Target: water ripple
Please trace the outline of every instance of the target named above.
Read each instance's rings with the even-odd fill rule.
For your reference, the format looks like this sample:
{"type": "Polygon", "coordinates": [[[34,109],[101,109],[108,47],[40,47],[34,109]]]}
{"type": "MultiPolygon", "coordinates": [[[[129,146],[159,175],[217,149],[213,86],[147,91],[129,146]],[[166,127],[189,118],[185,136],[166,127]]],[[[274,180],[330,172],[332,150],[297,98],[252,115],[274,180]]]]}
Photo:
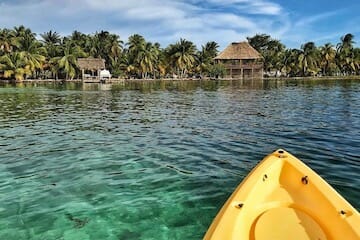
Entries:
{"type": "Polygon", "coordinates": [[[16,88],[12,87],[0,88],[0,149],[0,227],[0,239],[194,239],[200,240],[218,210],[237,185],[265,155],[280,147],[288,150],[311,166],[352,203],[359,209],[360,187],[360,114],[358,110],[360,103],[360,85],[359,81],[301,82],[282,81],[261,84],[232,82],[226,83],[176,83],[170,86],[155,85],[128,86],[142,91],[129,91],[125,89],[109,91],[89,91],[82,87],[70,85],[16,88]]]}

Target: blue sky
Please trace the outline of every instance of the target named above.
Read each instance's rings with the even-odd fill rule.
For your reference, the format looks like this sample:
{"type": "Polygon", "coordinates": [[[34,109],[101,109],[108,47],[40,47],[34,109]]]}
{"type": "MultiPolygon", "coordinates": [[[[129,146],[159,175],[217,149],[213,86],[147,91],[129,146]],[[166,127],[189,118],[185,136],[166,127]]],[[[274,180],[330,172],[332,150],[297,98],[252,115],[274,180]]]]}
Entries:
{"type": "Polygon", "coordinates": [[[318,46],[328,42],[336,44],[343,35],[350,33],[355,34],[355,41],[360,43],[360,0],[354,0],[339,1],[335,0],[196,0],[58,0],[0,0],[0,28],[11,28],[18,25],[25,25],[37,33],[53,30],[63,35],[69,35],[74,29],[86,33],[94,33],[101,30],[106,30],[120,35],[121,39],[125,42],[130,35],[137,33],[143,35],[148,41],[159,42],[164,47],[182,38],[192,41],[199,47],[209,41],[217,41],[222,49],[231,42],[245,40],[247,36],[252,36],[257,33],[266,33],[277,39],[281,40],[287,47],[298,48],[307,41],[314,41],[318,46]]]}

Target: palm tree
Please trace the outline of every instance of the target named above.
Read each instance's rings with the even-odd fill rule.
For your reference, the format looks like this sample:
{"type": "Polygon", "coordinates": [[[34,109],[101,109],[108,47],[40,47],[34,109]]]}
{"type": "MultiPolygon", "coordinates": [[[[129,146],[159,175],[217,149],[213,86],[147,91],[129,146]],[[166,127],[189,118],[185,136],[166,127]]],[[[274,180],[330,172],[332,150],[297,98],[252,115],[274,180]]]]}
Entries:
{"type": "Polygon", "coordinates": [[[35,32],[34,34],[30,28],[26,28],[25,26],[21,25],[17,27],[14,27],[14,32],[15,30],[16,35],[21,37],[25,35],[31,35],[35,37],[36,36],[35,32]]]}
{"type": "Polygon", "coordinates": [[[127,44],[128,48],[126,52],[127,57],[127,69],[128,73],[135,72],[142,78],[148,78],[148,74],[151,73],[155,79],[156,71],[158,70],[160,61],[160,54],[161,52],[159,43],[152,44],[151,42],[147,42],[141,35],[135,34],[130,36],[127,44]]]}
{"type": "Polygon", "coordinates": [[[247,37],[247,40],[251,46],[257,50],[258,52],[262,52],[267,49],[268,44],[271,40],[271,36],[266,34],[256,34],[255,36],[251,37],[247,37]]]}
{"type": "Polygon", "coordinates": [[[115,44],[113,45],[119,44],[118,37],[117,38],[113,36],[107,31],[102,31],[100,32],[96,32],[94,36],[91,39],[91,43],[90,54],[95,57],[107,58],[109,53],[111,52],[111,48],[112,46],[108,43],[111,42],[115,44]]]}
{"type": "Polygon", "coordinates": [[[282,69],[283,67],[283,62],[285,51],[285,47],[279,40],[273,39],[272,39],[270,35],[264,34],[256,34],[255,36],[251,37],[247,37],[247,39],[250,45],[256,49],[262,55],[264,59],[264,70],[267,72],[275,70],[277,71],[282,69]]]}
{"type": "Polygon", "coordinates": [[[195,61],[196,52],[196,48],[194,44],[191,42],[184,39],[179,39],[181,40],[174,44],[170,44],[168,48],[167,49],[167,55],[172,65],[177,71],[181,78],[183,78],[188,71],[192,68],[195,61]]]}
{"type": "Polygon", "coordinates": [[[340,38],[341,42],[337,44],[337,51],[340,52],[345,49],[351,49],[353,48],[353,44],[356,43],[352,40],[354,39],[354,35],[350,33],[349,33],[345,35],[340,38]]]}
{"type": "Polygon", "coordinates": [[[287,76],[298,76],[301,71],[301,67],[299,63],[299,56],[302,52],[301,50],[297,49],[286,49],[284,55],[283,65],[281,70],[286,73],[287,76]]]}
{"type": "Polygon", "coordinates": [[[139,64],[141,71],[142,78],[146,78],[148,77],[148,73],[153,73],[155,79],[155,69],[157,62],[158,64],[159,55],[158,48],[150,42],[147,42],[144,47],[139,53],[137,57],[137,60],[139,64]]]}
{"type": "Polygon", "coordinates": [[[27,28],[22,25],[18,27],[14,27],[14,35],[18,38],[20,42],[24,40],[24,39],[31,40],[36,40],[36,33],[33,33],[30,28],[27,28]]]}
{"type": "Polygon", "coordinates": [[[106,66],[111,72],[115,72],[120,73],[121,71],[121,56],[123,51],[122,47],[123,41],[121,41],[119,36],[115,34],[109,34],[104,42],[105,56],[102,57],[106,60],[105,61],[106,66]]]}
{"type": "Polygon", "coordinates": [[[73,31],[71,35],[68,39],[68,41],[70,41],[82,48],[86,53],[90,53],[90,49],[92,48],[92,40],[93,40],[91,35],[88,35],[76,30],[74,31],[73,31]]]}
{"type": "Polygon", "coordinates": [[[62,70],[64,71],[66,75],[66,79],[72,79],[76,76],[78,68],[77,62],[77,58],[86,56],[85,52],[78,46],[74,43],[70,41],[68,41],[62,46],[61,47],[61,54],[59,57],[55,57],[51,59],[50,63],[52,64],[52,69],[55,70],[62,70]]]}
{"type": "Polygon", "coordinates": [[[264,57],[264,65],[265,69],[270,70],[274,70],[279,71],[281,70],[283,66],[283,62],[282,61],[284,57],[285,51],[285,47],[280,41],[273,39],[270,40],[268,44],[266,54],[262,57],[264,57]]]}
{"type": "Polygon", "coordinates": [[[134,34],[129,37],[127,45],[128,45],[129,52],[135,52],[135,54],[138,50],[142,49],[146,42],[143,36],[142,36],[138,34],[134,34]]]}
{"type": "Polygon", "coordinates": [[[30,71],[34,73],[37,70],[42,70],[46,59],[46,48],[42,46],[41,42],[40,42],[35,39],[34,39],[29,35],[25,35],[21,38],[20,45],[21,51],[23,55],[24,59],[29,67],[30,67],[30,71]]]}
{"type": "Polygon", "coordinates": [[[341,38],[341,42],[337,44],[337,55],[336,57],[338,65],[344,74],[348,74],[355,71],[356,69],[354,59],[354,55],[353,48],[354,40],[353,42],[354,37],[355,36],[350,33],[349,33],[342,37],[341,38]]]}
{"type": "Polygon", "coordinates": [[[57,56],[58,52],[58,48],[61,43],[61,39],[62,40],[60,36],[57,32],[51,30],[49,31],[39,35],[42,37],[42,42],[45,46],[47,53],[48,57],[51,58],[57,56]]]}
{"type": "Polygon", "coordinates": [[[55,31],[49,30],[51,31],[45,32],[42,34],[39,35],[43,38],[42,42],[46,45],[50,44],[55,45],[59,45],[61,42],[61,38],[59,34],[55,31]]]}
{"type": "Polygon", "coordinates": [[[89,49],[89,55],[93,57],[97,58],[101,57],[102,53],[102,50],[101,41],[98,36],[98,33],[94,34],[96,35],[90,37],[87,44],[88,44],[89,49]]]}
{"type": "Polygon", "coordinates": [[[122,46],[123,42],[118,35],[114,34],[110,34],[106,42],[106,46],[105,46],[109,51],[109,56],[113,58],[117,61],[120,57],[122,53],[122,46]]]}
{"type": "Polygon", "coordinates": [[[120,58],[119,62],[113,62],[113,65],[119,67],[120,70],[126,73],[128,78],[134,77],[132,76],[137,73],[137,69],[135,69],[135,66],[134,66],[132,61],[130,60],[129,51],[128,49],[125,49],[123,53],[121,58],[120,58]]]}
{"type": "Polygon", "coordinates": [[[298,57],[299,63],[302,69],[302,76],[306,76],[309,74],[315,75],[318,71],[318,66],[317,62],[318,58],[318,54],[317,49],[314,43],[315,42],[308,42],[301,46],[302,50],[298,57]]]}
{"type": "Polygon", "coordinates": [[[15,32],[12,30],[8,29],[4,28],[6,29],[0,29],[0,52],[9,53],[13,51],[13,49],[18,47],[19,43],[18,39],[15,35],[15,32]]]}
{"type": "Polygon", "coordinates": [[[23,80],[25,76],[31,75],[31,73],[30,66],[28,65],[26,60],[24,56],[24,52],[15,52],[11,53],[8,53],[0,57],[0,69],[3,73],[4,78],[12,78],[18,81],[22,81],[23,80]]]}
{"type": "Polygon", "coordinates": [[[218,53],[219,44],[214,41],[210,41],[205,44],[205,46],[202,46],[202,51],[207,58],[212,61],[212,59],[216,57],[218,53]]]}
{"type": "Polygon", "coordinates": [[[146,44],[146,41],[143,36],[136,34],[133,35],[129,37],[127,45],[128,45],[128,53],[130,58],[131,58],[134,62],[137,57],[138,53],[142,51],[144,48],[146,44]]]}
{"type": "MultiPolygon", "coordinates": [[[[99,58],[105,59],[106,67],[112,69],[113,63],[118,61],[122,53],[122,46],[123,42],[121,41],[119,36],[115,34],[111,34],[106,31],[97,32],[94,36],[89,36],[83,49],[89,52],[90,55],[94,57],[99,58]]],[[[77,36],[82,38],[84,36],[77,36]]],[[[74,37],[76,36],[73,32],[74,37]]]]}
{"type": "Polygon", "coordinates": [[[336,51],[331,43],[326,43],[325,45],[320,48],[321,64],[323,70],[323,74],[326,75],[330,75],[336,67],[335,60],[336,55],[336,51]]]}
{"type": "Polygon", "coordinates": [[[357,74],[360,74],[360,48],[354,48],[353,53],[354,51],[354,60],[357,72],[357,74]]]}
{"type": "MultiPolygon", "coordinates": [[[[163,77],[166,75],[166,71],[168,64],[167,65],[166,53],[165,49],[161,48],[160,43],[155,42],[153,46],[155,51],[157,55],[156,66],[156,70],[158,74],[159,77],[163,77]]],[[[154,76],[156,77],[156,75],[154,72],[154,76]]]]}
{"type": "Polygon", "coordinates": [[[146,40],[142,36],[138,34],[133,34],[135,35],[130,36],[127,43],[128,47],[127,53],[128,63],[128,70],[133,71],[135,70],[140,76],[142,71],[140,62],[143,57],[146,46],[146,40]]]}
{"type": "Polygon", "coordinates": [[[218,52],[219,45],[216,42],[212,41],[213,42],[208,42],[204,45],[202,47],[201,51],[199,51],[197,55],[198,65],[197,70],[200,71],[200,75],[202,75],[203,72],[207,72],[205,73],[209,74],[210,69],[214,62],[213,59],[217,56],[218,52]]]}

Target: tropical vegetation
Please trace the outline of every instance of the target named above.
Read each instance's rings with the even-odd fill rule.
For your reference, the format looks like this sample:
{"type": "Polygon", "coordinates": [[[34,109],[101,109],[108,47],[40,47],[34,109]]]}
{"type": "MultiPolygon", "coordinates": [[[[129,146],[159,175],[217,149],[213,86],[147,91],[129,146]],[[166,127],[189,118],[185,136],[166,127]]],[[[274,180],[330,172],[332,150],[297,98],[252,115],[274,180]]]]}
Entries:
{"type": "MultiPolygon", "coordinates": [[[[125,43],[118,35],[106,31],[102,31],[91,34],[87,34],[77,31],[68,36],[63,36],[52,30],[37,35],[28,28],[21,26],[10,29],[6,28],[0,29],[0,79],[10,79],[20,81],[26,79],[70,79],[79,78],[81,73],[77,62],[77,58],[88,57],[101,58],[105,60],[106,68],[110,70],[114,77],[144,79],[154,78],[221,77],[226,73],[223,65],[214,64],[213,58],[218,54],[219,45],[213,41],[205,43],[199,51],[193,42],[182,38],[176,42],[163,47],[158,43],[149,42],[142,36],[138,34],[131,35],[125,43]]],[[[247,38],[248,42],[261,53],[264,59],[264,71],[266,75],[305,76],[319,76],[356,75],[360,74],[360,49],[354,46],[354,35],[349,33],[340,38],[340,42],[335,45],[328,43],[319,47],[313,42],[304,43],[299,49],[288,49],[279,40],[273,39],[270,35],[260,34],[247,38]]]]}
{"type": "Polygon", "coordinates": [[[248,42],[264,56],[264,72],[268,75],[280,75],[293,77],[320,76],[335,76],[360,75],[360,48],[354,47],[354,34],[348,33],[340,38],[340,42],[335,45],[331,43],[327,43],[322,46],[317,47],[314,42],[307,42],[301,45],[300,49],[288,49],[278,40],[271,38],[271,36],[266,34],[258,34],[252,37],[247,38],[248,42]]]}

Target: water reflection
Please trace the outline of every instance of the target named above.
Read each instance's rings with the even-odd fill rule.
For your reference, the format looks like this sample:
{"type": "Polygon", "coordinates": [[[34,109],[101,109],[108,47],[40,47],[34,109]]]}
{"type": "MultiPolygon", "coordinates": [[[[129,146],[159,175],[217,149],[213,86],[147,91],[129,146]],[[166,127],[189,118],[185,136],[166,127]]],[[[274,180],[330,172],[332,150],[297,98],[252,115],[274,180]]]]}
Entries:
{"type": "Polygon", "coordinates": [[[34,88],[43,87],[48,89],[61,90],[72,90],[95,91],[101,90],[106,91],[110,90],[117,91],[137,90],[144,93],[149,93],[153,91],[165,90],[170,91],[192,91],[198,89],[202,89],[206,91],[216,91],[223,88],[263,90],[282,87],[294,87],[298,86],[313,87],[319,86],[328,87],[336,86],[338,85],[347,88],[360,81],[355,79],[351,80],[331,79],[252,79],[238,80],[234,79],[235,80],[156,80],[128,80],[111,83],[92,83],[70,82],[57,82],[45,83],[37,82],[33,83],[29,82],[19,83],[4,83],[0,82],[0,88],[15,88],[19,89],[24,88],[34,88]]]}

